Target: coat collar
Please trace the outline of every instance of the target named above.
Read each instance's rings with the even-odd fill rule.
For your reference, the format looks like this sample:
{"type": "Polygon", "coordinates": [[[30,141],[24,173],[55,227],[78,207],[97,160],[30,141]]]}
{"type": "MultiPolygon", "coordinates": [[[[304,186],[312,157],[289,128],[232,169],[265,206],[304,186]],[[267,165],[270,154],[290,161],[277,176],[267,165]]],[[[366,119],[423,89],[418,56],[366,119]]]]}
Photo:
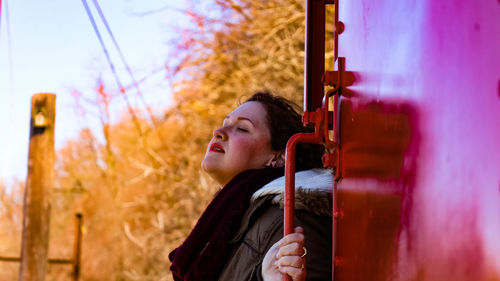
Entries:
{"type": "MultiPolygon", "coordinates": [[[[295,173],[295,209],[300,210],[306,210],[319,215],[331,215],[332,201],[333,178],[331,170],[325,169],[312,169],[295,173]]],[[[279,204],[283,209],[284,201],[285,177],[280,177],[267,184],[255,192],[252,197],[252,202],[255,202],[257,199],[270,196],[273,204],[279,204]]]]}
{"type": "MultiPolygon", "coordinates": [[[[315,191],[324,192],[332,192],[333,183],[332,176],[332,172],[327,169],[313,169],[309,170],[301,171],[295,174],[295,186],[303,190],[315,191]]],[[[273,194],[283,194],[285,186],[285,176],[278,178],[265,185],[254,193],[252,197],[252,201],[254,201],[258,198],[268,195],[273,194]]]]}

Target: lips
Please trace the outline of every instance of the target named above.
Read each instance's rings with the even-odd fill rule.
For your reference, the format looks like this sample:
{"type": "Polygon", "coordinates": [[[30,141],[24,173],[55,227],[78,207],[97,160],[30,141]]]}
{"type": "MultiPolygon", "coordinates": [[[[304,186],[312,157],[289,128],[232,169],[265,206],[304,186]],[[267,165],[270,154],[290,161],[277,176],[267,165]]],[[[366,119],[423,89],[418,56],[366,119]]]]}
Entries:
{"type": "Polygon", "coordinates": [[[209,151],[214,152],[220,153],[224,153],[225,152],[221,145],[217,143],[213,143],[210,147],[209,151]]]}

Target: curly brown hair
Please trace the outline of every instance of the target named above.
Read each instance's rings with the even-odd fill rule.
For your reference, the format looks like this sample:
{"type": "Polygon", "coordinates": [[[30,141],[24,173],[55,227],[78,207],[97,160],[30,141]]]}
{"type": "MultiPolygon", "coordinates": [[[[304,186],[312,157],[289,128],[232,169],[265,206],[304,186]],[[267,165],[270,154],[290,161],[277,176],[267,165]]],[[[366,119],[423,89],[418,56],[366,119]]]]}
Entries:
{"type": "MultiPolygon", "coordinates": [[[[303,127],[301,115],[295,110],[300,108],[298,105],[280,96],[274,95],[268,92],[257,92],[244,102],[255,101],[260,102],[264,107],[267,113],[266,117],[271,136],[271,149],[279,151],[284,150],[290,137],[297,133],[314,132],[313,128],[303,127]]],[[[324,151],[323,146],[318,144],[308,144],[302,143],[297,145],[295,170],[298,171],[322,167],[321,157],[324,151]]]]}

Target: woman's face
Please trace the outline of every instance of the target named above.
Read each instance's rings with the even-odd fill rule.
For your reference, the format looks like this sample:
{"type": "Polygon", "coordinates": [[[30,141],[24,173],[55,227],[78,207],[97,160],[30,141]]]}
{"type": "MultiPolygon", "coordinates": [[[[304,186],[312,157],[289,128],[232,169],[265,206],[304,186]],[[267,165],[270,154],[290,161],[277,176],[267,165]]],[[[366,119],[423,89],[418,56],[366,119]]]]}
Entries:
{"type": "Polygon", "coordinates": [[[250,101],[242,104],[227,116],[224,120],[222,127],[214,131],[212,139],[208,145],[205,157],[202,162],[202,168],[221,185],[227,184],[234,176],[243,171],[249,169],[256,169],[263,168],[271,162],[276,154],[276,152],[272,150],[270,142],[271,139],[266,117],[267,115],[265,108],[260,102],[250,101]]]}

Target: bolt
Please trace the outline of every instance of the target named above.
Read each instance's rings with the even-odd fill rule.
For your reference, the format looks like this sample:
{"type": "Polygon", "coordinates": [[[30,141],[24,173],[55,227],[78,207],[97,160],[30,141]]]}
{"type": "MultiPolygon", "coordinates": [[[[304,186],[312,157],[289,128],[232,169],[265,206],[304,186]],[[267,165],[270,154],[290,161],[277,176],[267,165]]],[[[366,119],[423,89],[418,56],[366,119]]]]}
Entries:
{"type": "Polygon", "coordinates": [[[340,219],[342,219],[344,217],[344,213],[342,209],[338,209],[336,210],[335,210],[333,214],[335,218],[340,219]]]}
{"type": "Polygon", "coordinates": [[[334,261],[334,265],[338,267],[343,266],[344,262],[343,258],[340,256],[335,256],[334,261]]]}
{"type": "Polygon", "coordinates": [[[497,92],[499,99],[500,97],[500,79],[499,79],[497,87],[497,92]]]}
{"type": "Polygon", "coordinates": [[[336,23],[335,28],[335,32],[338,34],[342,34],[344,30],[345,26],[343,23],[343,22],[340,21],[336,23]]]}

